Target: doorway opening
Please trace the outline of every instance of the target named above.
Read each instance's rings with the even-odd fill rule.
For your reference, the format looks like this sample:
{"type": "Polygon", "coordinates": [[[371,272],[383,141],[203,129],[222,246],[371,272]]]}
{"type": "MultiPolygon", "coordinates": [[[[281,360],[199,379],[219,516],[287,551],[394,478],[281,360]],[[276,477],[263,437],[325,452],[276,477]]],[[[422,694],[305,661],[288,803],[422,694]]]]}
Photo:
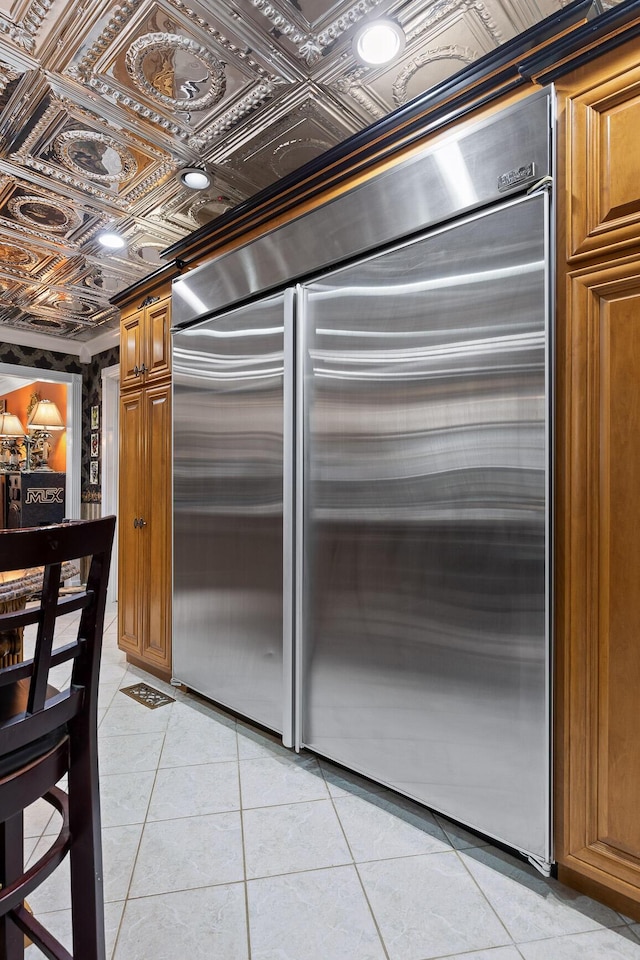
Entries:
{"type": "Polygon", "coordinates": [[[66,455],[64,461],[64,467],[66,475],[65,515],[68,519],[81,519],[81,455],[82,439],[81,435],[82,415],[82,375],[14,364],[0,363],[0,395],[12,392],[35,382],[66,385],[66,409],[63,414],[66,427],[66,455]]]}

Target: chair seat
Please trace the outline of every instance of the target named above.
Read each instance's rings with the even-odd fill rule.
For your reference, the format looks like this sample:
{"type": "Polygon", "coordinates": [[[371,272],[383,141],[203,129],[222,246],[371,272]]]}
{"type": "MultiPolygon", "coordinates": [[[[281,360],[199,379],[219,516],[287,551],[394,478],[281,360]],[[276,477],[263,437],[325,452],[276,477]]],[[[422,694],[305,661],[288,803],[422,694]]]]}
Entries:
{"type": "MultiPolygon", "coordinates": [[[[46,735],[0,758],[0,779],[4,779],[17,770],[28,765],[48,752],[64,740],[67,735],[67,725],[65,724],[46,735]]],[[[29,693],[29,680],[19,680],[13,684],[0,688],[0,723],[4,723],[25,712],[27,706],[29,693]]],[[[47,698],[53,696],[59,692],[55,687],[47,684],[47,698]]]]}

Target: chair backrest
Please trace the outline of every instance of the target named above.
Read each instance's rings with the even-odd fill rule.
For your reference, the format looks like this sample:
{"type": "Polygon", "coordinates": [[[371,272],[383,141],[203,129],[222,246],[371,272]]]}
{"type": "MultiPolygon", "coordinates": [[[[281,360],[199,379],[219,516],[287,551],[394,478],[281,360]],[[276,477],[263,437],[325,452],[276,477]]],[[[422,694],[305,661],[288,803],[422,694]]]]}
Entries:
{"type": "Polygon", "coordinates": [[[0,633],[37,623],[37,636],[33,658],[0,669],[0,688],[23,689],[29,685],[24,709],[0,720],[0,757],[31,744],[86,711],[96,712],[101,647],[110,561],[116,520],[112,516],[90,521],[71,521],[45,527],[0,531],[0,572],[43,568],[40,600],[26,609],[0,614],[0,633]],[[89,557],[90,563],[86,586],[79,592],[60,596],[61,576],[64,563],[89,557]],[[56,644],[56,624],[60,617],[81,609],[77,633],[71,640],[66,634],[61,645],[56,644]],[[49,685],[49,670],[72,660],[71,682],[65,690],[53,691],[49,685]]]}

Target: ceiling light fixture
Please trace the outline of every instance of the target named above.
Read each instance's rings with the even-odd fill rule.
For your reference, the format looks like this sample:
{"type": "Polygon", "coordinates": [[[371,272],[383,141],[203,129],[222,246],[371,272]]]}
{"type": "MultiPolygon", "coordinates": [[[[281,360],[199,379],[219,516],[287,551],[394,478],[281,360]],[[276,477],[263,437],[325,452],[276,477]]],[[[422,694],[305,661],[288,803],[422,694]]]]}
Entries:
{"type": "Polygon", "coordinates": [[[356,57],[366,65],[381,65],[389,62],[401,53],[404,48],[406,40],[404,32],[400,26],[392,20],[380,19],[369,22],[361,27],[354,36],[353,46],[356,57]]]}
{"type": "Polygon", "coordinates": [[[189,167],[180,171],[178,177],[180,182],[185,186],[193,190],[203,190],[210,186],[211,182],[211,177],[203,170],[199,168],[189,167]]]}
{"type": "Polygon", "coordinates": [[[126,243],[125,239],[120,235],[113,231],[106,231],[99,234],[97,238],[101,245],[110,250],[119,250],[125,247],[126,243]]]}

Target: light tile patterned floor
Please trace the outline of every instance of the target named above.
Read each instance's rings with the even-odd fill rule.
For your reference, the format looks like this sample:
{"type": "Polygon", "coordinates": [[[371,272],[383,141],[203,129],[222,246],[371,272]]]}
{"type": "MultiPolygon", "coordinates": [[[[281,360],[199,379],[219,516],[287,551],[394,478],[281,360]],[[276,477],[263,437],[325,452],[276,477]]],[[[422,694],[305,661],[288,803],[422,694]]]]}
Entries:
{"type": "MultiPolygon", "coordinates": [[[[107,938],[109,960],[502,960],[640,960],[640,925],[536,873],[534,869],[417,805],[309,755],[295,756],[267,735],[190,696],[180,693],[128,665],[116,645],[115,609],[110,609],[105,637],[100,696],[100,737],[107,938]],[[118,692],[141,679],[175,697],[177,702],[151,710],[118,692]]],[[[68,943],[70,927],[68,869],[61,868],[32,896],[31,905],[49,927],[68,943]]],[[[28,811],[26,856],[38,856],[57,826],[44,803],[28,811]]],[[[31,946],[26,960],[36,960],[43,955],[31,946]]]]}

